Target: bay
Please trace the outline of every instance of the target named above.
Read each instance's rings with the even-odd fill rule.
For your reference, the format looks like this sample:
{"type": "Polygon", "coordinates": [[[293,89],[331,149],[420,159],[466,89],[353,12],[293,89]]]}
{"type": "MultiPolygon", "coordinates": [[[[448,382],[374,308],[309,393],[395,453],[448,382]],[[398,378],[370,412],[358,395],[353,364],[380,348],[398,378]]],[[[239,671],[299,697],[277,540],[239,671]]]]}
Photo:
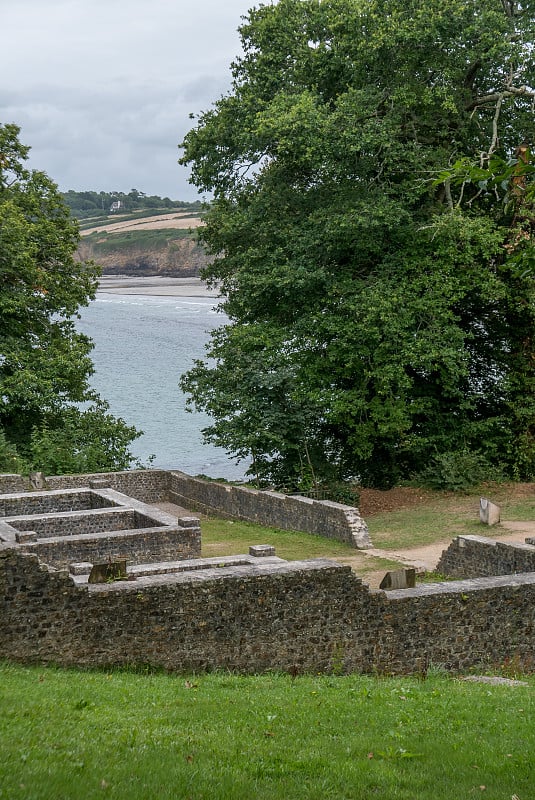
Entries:
{"type": "Polygon", "coordinates": [[[213,296],[175,296],[121,293],[120,287],[110,292],[100,291],[88,307],[81,310],[81,318],[77,324],[78,329],[92,339],[95,346],[91,356],[96,370],[90,381],[92,386],[110,405],[111,412],[145,433],[131,445],[132,453],[144,463],[153,455],[152,466],[167,469],[179,469],[193,475],[202,474],[234,480],[242,479],[247,465],[234,463],[223,449],[202,442],[201,429],[210,423],[210,418],[202,413],[186,411],[186,399],[178,385],[179,377],[192,366],[195,359],[204,357],[204,347],[212,330],[226,323],[226,317],[215,309],[216,301],[213,296]]]}

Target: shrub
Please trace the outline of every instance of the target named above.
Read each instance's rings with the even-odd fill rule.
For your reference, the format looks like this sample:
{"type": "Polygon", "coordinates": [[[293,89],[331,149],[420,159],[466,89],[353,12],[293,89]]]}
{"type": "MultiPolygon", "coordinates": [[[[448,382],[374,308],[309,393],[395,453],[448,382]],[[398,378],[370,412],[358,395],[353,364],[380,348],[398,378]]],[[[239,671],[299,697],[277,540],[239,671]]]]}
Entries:
{"type": "Polygon", "coordinates": [[[464,449],[441,453],[434,456],[427,467],[415,476],[418,483],[428,488],[437,490],[467,492],[486,481],[495,481],[503,479],[503,475],[497,467],[493,465],[480,452],[464,449]]]}

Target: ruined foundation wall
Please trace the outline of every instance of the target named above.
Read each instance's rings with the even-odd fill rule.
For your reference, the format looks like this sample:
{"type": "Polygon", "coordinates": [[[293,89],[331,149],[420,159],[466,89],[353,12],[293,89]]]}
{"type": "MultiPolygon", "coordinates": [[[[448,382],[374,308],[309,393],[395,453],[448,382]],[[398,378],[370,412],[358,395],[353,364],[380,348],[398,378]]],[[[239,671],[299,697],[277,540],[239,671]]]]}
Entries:
{"type": "Polygon", "coordinates": [[[125,559],[129,563],[152,563],[166,561],[175,561],[199,557],[201,551],[200,528],[160,527],[121,531],[46,538],[32,543],[25,542],[21,546],[25,552],[36,553],[42,562],[59,569],[65,568],[74,562],[86,562],[95,563],[125,559]]]}
{"type": "MultiPolygon", "coordinates": [[[[55,476],[46,478],[46,488],[53,489],[77,488],[83,486],[107,487],[123,493],[146,503],[155,503],[167,500],[168,472],[164,470],[134,470],[121,472],[55,476]]],[[[1,487],[0,482],[0,491],[4,491],[1,487]]]]}
{"type": "Polygon", "coordinates": [[[465,535],[457,537],[443,553],[436,568],[438,572],[444,575],[460,578],[469,578],[481,576],[506,575],[521,573],[535,572],[535,546],[529,544],[513,543],[502,543],[486,537],[465,535]]]}
{"type": "Polygon", "coordinates": [[[284,495],[278,492],[264,491],[202,480],[174,470],[169,478],[169,496],[174,502],[200,512],[249,521],[288,530],[299,530],[344,542],[358,548],[371,547],[368,530],[357,509],[336,502],[314,500],[306,497],[284,495]]]}
{"type": "MultiPolygon", "coordinates": [[[[338,503],[282,494],[277,492],[263,491],[195,478],[178,471],[152,470],[134,470],[126,472],[55,476],[46,478],[46,489],[57,490],[85,487],[103,488],[108,487],[147,503],[163,502],[169,500],[194,511],[235,519],[241,519],[282,529],[303,531],[344,542],[361,549],[372,547],[367,526],[357,509],[338,503]]],[[[0,476],[0,493],[32,490],[29,481],[19,476],[0,476]]]]}
{"type": "Polygon", "coordinates": [[[428,585],[407,591],[369,592],[348,568],[324,560],[204,570],[93,586],[75,586],[66,572],[50,572],[34,557],[5,546],[0,551],[0,656],[23,662],[52,662],[67,665],[149,664],[178,671],[230,669],[245,673],[279,670],[298,672],[368,672],[405,673],[425,670],[431,663],[453,670],[490,666],[513,656],[526,666],[532,666],[535,643],[535,574],[428,585]]]}

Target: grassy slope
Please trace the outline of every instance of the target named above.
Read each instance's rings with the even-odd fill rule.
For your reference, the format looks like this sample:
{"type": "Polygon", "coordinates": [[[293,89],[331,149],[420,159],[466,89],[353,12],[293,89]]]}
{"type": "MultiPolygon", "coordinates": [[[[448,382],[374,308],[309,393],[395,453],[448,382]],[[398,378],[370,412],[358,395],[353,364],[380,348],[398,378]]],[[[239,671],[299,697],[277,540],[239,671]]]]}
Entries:
{"type": "Polygon", "coordinates": [[[533,721],[535,680],[530,678],[527,687],[468,683],[439,675],[429,675],[426,680],[352,676],[342,677],[236,676],[221,674],[194,677],[67,671],[0,665],[0,797],[11,800],[146,799],[268,800],[378,798],[382,800],[456,800],[481,796],[489,800],[529,799],[533,797],[532,753],[535,740],[533,721]]]}
{"type": "Polygon", "coordinates": [[[195,238],[195,234],[188,229],[168,228],[164,229],[146,230],[130,230],[104,233],[96,232],[84,237],[84,244],[91,245],[95,256],[115,254],[119,252],[127,252],[145,250],[149,252],[156,249],[164,248],[172,241],[180,239],[195,238]]]}

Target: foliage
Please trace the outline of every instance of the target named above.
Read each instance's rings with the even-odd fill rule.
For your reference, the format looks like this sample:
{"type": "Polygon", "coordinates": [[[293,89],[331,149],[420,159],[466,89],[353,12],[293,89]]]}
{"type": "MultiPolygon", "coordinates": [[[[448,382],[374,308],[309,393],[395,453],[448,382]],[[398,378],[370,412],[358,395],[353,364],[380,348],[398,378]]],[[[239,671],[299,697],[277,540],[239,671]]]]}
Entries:
{"type": "Polygon", "coordinates": [[[534,295],[532,274],[533,216],[530,205],[534,178],[530,150],[519,146],[533,141],[534,3],[394,0],[282,0],[251,10],[240,30],[244,54],[233,63],[233,90],[202,115],[185,138],[182,162],[192,166],[192,182],[215,197],[199,235],[215,257],[204,277],[220,284],[230,324],[214,334],[205,362],[198,362],[180,382],[192,404],[213,416],[205,436],[239,458],[251,457],[256,478],[295,488],[355,476],[366,485],[388,486],[425,468],[434,453],[479,452],[491,465],[502,464],[508,475],[525,479],[535,474],[535,362],[533,358],[534,295]]]}
{"type": "Polygon", "coordinates": [[[89,355],[93,345],[87,337],[77,332],[74,321],[79,307],[87,304],[94,297],[98,272],[94,263],[77,261],[74,257],[79,238],[77,223],[72,220],[56,186],[43,172],[26,170],[23,163],[30,150],[19,142],[17,125],[0,125],[0,425],[10,448],[16,448],[20,458],[44,469],[35,459],[46,451],[47,464],[53,463],[52,442],[61,443],[63,454],[57,461],[86,460],[96,469],[124,466],[131,460],[127,445],[138,433],[106,413],[106,406],[89,387],[88,379],[94,369],[89,355]],[[87,402],[94,404],[84,412],[74,406],[87,402]],[[81,447],[88,447],[84,456],[80,451],[81,447]]]}
{"type": "Polygon", "coordinates": [[[522,676],[527,685],[490,685],[453,679],[433,666],[425,679],[358,676],[265,676],[132,674],[124,671],[93,672],[3,664],[0,668],[1,744],[4,757],[0,765],[0,797],[15,800],[76,800],[82,787],[85,800],[208,798],[212,800],[331,800],[379,797],[383,800],[448,800],[483,796],[493,800],[515,797],[527,800],[532,794],[533,704],[533,678],[522,676]]]}
{"type": "Polygon", "coordinates": [[[27,467],[27,465],[19,455],[15,446],[8,441],[3,430],[0,427],[0,472],[18,474],[25,471],[27,467]]]}
{"type": "Polygon", "coordinates": [[[33,467],[51,475],[87,473],[128,469],[132,464],[133,460],[128,449],[131,442],[142,434],[133,427],[129,426],[121,418],[116,418],[108,413],[108,404],[100,399],[88,408],[82,411],[74,407],[69,407],[65,409],[57,426],[51,428],[48,422],[44,422],[41,428],[33,428],[30,449],[33,467]]]}
{"type": "Polygon", "coordinates": [[[460,492],[467,492],[486,481],[498,481],[503,478],[497,467],[493,467],[483,455],[474,451],[463,450],[461,451],[439,453],[433,457],[427,467],[420,472],[416,477],[418,484],[432,489],[460,492]]]}

